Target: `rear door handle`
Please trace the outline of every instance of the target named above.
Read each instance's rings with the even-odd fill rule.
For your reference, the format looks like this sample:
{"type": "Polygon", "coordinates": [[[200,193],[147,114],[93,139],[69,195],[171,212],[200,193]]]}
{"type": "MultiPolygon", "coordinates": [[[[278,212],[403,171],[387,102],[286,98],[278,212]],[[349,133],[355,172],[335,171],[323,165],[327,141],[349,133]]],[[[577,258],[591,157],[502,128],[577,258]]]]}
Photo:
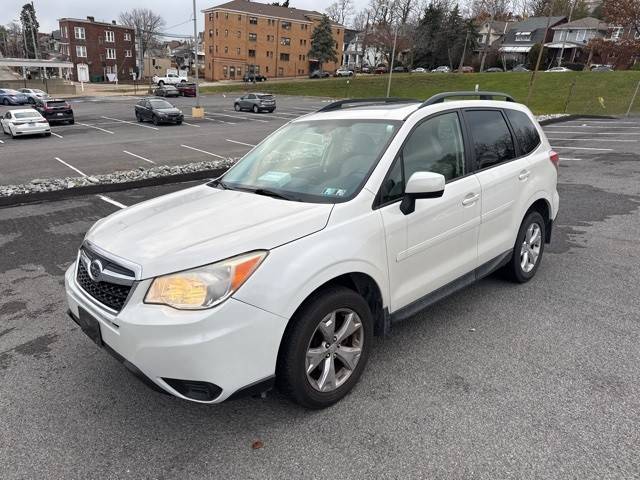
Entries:
{"type": "Polygon", "coordinates": [[[526,170],[522,170],[517,178],[521,181],[525,181],[529,178],[530,174],[530,171],[526,170]]]}
{"type": "Polygon", "coordinates": [[[468,206],[472,205],[476,203],[480,197],[480,195],[471,193],[472,194],[467,195],[463,201],[462,200],[462,205],[464,206],[468,206]]]}

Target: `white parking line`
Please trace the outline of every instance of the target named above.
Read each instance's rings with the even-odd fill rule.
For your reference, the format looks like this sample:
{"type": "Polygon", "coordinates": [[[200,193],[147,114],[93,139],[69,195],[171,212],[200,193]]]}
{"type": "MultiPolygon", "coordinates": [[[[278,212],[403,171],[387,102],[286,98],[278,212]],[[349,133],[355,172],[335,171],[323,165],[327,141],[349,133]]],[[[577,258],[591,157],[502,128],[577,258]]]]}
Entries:
{"type": "Polygon", "coordinates": [[[293,118],[287,117],[277,116],[279,115],[268,113],[263,113],[259,115],[262,115],[267,116],[270,118],[274,118],[291,121],[292,120],[301,116],[303,115],[297,115],[294,117],[293,118]]]}
{"type": "Polygon", "coordinates": [[[103,132],[109,134],[114,134],[114,132],[92,125],[78,122],[78,124],[83,126],[95,129],[103,132]]]}
{"type": "Polygon", "coordinates": [[[548,137],[548,140],[563,141],[579,141],[602,142],[636,142],[639,140],[622,139],[600,138],[593,139],[577,138],[554,138],[548,137]]]}
{"type": "Polygon", "coordinates": [[[203,150],[193,147],[185,145],[181,145],[181,147],[196,151],[209,155],[222,159],[225,159],[225,157],[203,150]]]}
{"type": "MultiPolygon", "coordinates": [[[[235,122],[231,122],[225,121],[218,119],[214,119],[206,117],[202,117],[200,119],[202,120],[206,120],[212,122],[217,122],[225,124],[233,125],[237,125],[236,124],[235,122]]],[[[184,115],[185,118],[189,118],[193,119],[194,117],[188,115],[184,115]]]]}
{"type": "Polygon", "coordinates": [[[292,107],[287,107],[287,108],[295,110],[298,110],[306,112],[315,112],[321,107],[314,108],[308,109],[310,108],[292,107]]]}
{"type": "Polygon", "coordinates": [[[552,146],[553,149],[566,149],[579,150],[600,151],[613,151],[613,149],[603,148],[598,148],[582,147],[562,146],[552,146]]]}
{"type": "Polygon", "coordinates": [[[569,158],[561,157],[561,162],[564,161],[583,161],[583,159],[579,158],[569,158]]]}
{"type": "Polygon", "coordinates": [[[54,132],[51,132],[52,135],[58,138],[62,139],[64,138],[63,136],[58,134],[54,132]]]}
{"type": "Polygon", "coordinates": [[[98,194],[97,197],[106,202],[118,207],[118,208],[122,209],[127,208],[127,206],[119,202],[118,202],[107,196],[98,194]]]}
{"type": "Polygon", "coordinates": [[[144,128],[155,130],[159,130],[159,128],[141,124],[142,123],[122,120],[104,116],[100,117],[102,118],[121,123],[133,125],[144,128]]]}
{"type": "Polygon", "coordinates": [[[125,151],[122,152],[124,153],[134,157],[142,160],[152,164],[155,164],[155,162],[139,155],[135,154],[125,150],[125,151]]]}
{"type": "Polygon", "coordinates": [[[0,144],[4,144],[4,141],[2,140],[0,140],[0,144]]]}
{"type": "Polygon", "coordinates": [[[612,129],[640,129],[640,126],[610,126],[612,127],[599,126],[582,124],[580,125],[554,125],[553,128],[582,128],[599,129],[603,129],[607,128],[612,129]]]}
{"type": "Polygon", "coordinates": [[[607,125],[615,124],[634,125],[638,125],[638,122],[622,121],[611,120],[609,121],[604,120],[600,121],[588,121],[586,122],[578,120],[575,120],[570,122],[565,122],[568,123],[577,123],[586,124],[584,123],[593,124],[609,124],[607,125]]]}
{"type": "Polygon", "coordinates": [[[229,139],[224,139],[227,141],[233,143],[242,145],[251,147],[255,147],[255,145],[254,144],[250,144],[242,142],[229,139]]]}
{"type": "Polygon", "coordinates": [[[83,177],[87,177],[89,176],[75,167],[66,162],[61,159],[57,157],[55,157],[55,161],[56,160],[69,168],[75,171],[83,177]]]}
{"type": "MultiPolygon", "coordinates": [[[[264,123],[268,123],[268,120],[259,119],[242,116],[236,115],[230,115],[213,112],[204,112],[208,115],[223,116],[227,117],[243,119],[251,121],[256,121],[264,123]]],[[[225,110],[223,111],[233,112],[233,110],[225,110]]]]}
{"type": "Polygon", "coordinates": [[[197,125],[193,124],[183,121],[183,124],[193,127],[198,128],[200,128],[200,125],[197,125]]]}

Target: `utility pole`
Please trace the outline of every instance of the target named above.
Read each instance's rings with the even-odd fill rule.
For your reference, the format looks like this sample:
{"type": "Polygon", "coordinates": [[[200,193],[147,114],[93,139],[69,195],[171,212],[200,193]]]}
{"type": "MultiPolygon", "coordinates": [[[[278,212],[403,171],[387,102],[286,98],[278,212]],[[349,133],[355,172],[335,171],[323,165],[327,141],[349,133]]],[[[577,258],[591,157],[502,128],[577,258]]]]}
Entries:
{"type": "Polygon", "coordinates": [[[395,53],[397,41],[398,30],[399,26],[397,25],[395,29],[393,46],[392,50],[391,63],[389,71],[388,83],[387,88],[386,97],[388,98],[390,95],[391,82],[392,74],[394,66],[395,58],[395,53]]]}
{"type": "Polygon", "coordinates": [[[531,74],[528,92],[526,105],[529,106],[531,98],[535,80],[536,74],[539,68],[541,61],[547,36],[550,25],[551,17],[552,12],[555,5],[555,0],[549,0],[548,4],[549,8],[546,27],[544,37],[541,44],[540,50],[539,50],[535,67],[531,74]]]}
{"type": "Polygon", "coordinates": [[[483,72],[484,69],[487,52],[490,42],[490,38],[492,31],[492,26],[494,19],[494,13],[492,12],[489,19],[487,35],[484,46],[481,61],[479,72],[483,72]]]}
{"type": "Polygon", "coordinates": [[[192,116],[198,118],[204,117],[204,109],[200,107],[200,102],[198,74],[198,44],[199,36],[198,38],[197,19],[196,0],[193,0],[193,19],[194,41],[194,57],[195,75],[196,97],[196,104],[192,111],[192,116]]]}
{"type": "Polygon", "coordinates": [[[469,31],[468,29],[465,38],[465,40],[463,50],[458,69],[459,73],[462,73],[462,69],[464,64],[464,59],[466,55],[467,44],[468,44],[469,31]]]}
{"type": "MultiPolygon", "coordinates": [[[[569,30],[562,30],[562,32],[564,32],[561,51],[558,60],[558,66],[561,66],[562,64],[566,41],[566,38],[569,32],[569,30]]],[[[568,23],[570,23],[572,19],[572,16],[577,0],[574,0],[571,5],[569,14],[568,19],[568,23]]]]}

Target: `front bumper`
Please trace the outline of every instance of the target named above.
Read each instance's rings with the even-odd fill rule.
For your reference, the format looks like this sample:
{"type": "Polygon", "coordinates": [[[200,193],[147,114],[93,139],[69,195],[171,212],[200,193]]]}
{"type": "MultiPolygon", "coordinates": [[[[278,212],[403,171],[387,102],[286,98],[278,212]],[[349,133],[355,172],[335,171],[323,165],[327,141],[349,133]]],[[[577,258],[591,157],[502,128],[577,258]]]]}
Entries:
{"type": "Polygon", "coordinates": [[[244,388],[273,379],[279,345],[288,320],[232,298],[209,310],[193,311],[181,311],[163,306],[143,304],[143,300],[151,280],[138,281],[121,313],[114,314],[101,306],[80,288],[75,280],[75,263],[65,273],[65,285],[70,314],[77,323],[82,308],[98,321],[101,337],[105,347],[136,374],[166,392],[183,399],[203,403],[219,403],[244,388]],[[214,385],[222,390],[211,400],[202,400],[190,395],[176,385],[175,381],[198,382],[214,385]]]}

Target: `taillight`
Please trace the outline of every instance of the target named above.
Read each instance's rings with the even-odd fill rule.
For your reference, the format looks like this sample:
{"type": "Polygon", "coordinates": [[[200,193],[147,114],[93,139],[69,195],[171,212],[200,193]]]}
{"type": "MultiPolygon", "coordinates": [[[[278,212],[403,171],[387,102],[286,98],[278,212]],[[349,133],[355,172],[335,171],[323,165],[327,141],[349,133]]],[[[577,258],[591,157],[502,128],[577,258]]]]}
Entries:
{"type": "Polygon", "coordinates": [[[549,156],[550,160],[556,169],[557,171],[559,167],[560,158],[558,153],[552,150],[551,150],[549,154],[549,156]]]}

